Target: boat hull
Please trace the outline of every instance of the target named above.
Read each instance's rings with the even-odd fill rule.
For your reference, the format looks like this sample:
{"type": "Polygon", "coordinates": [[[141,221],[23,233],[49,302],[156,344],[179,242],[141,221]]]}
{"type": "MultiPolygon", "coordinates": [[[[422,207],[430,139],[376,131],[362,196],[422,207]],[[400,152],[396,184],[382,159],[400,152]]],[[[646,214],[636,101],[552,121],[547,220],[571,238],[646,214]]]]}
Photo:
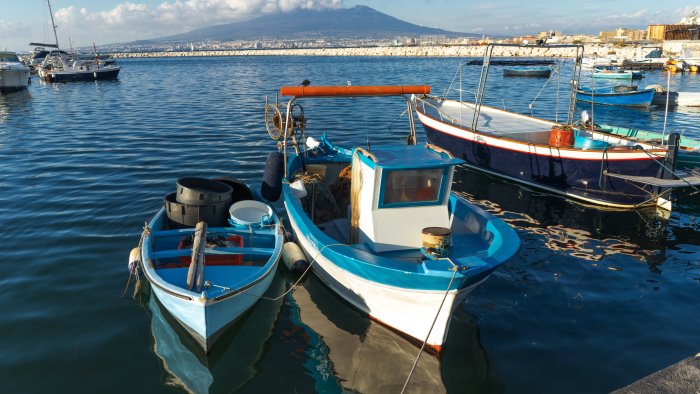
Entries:
{"type": "MultiPolygon", "coordinates": [[[[432,290],[412,289],[387,285],[369,280],[342,268],[333,261],[339,257],[331,258],[324,253],[326,247],[307,232],[293,215],[288,216],[296,239],[306,256],[316,276],[342,299],[373,319],[402,334],[417,343],[421,343],[425,340],[427,346],[437,353],[441,351],[448,334],[451,317],[456,308],[476,286],[488,278],[492,270],[485,275],[480,276],[479,280],[461,288],[447,291],[448,281],[444,284],[446,290],[432,290]]],[[[289,212],[289,206],[285,204],[289,212]]]]}
{"type": "Polygon", "coordinates": [[[28,88],[30,73],[28,67],[7,67],[0,69],[0,92],[4,93],[7,92],[12,92],[22,90],[28,88]]]}
{"type": "Polygon", "coordinates": [[[673,107],[677,106],[681,106],[700,107],[700,92],[663,92],[655,94],[652,102],[654,105],[665,106],[668,100],[668,105],[673,107]]]}
{"type": "Polygon", "coordinates": [[[418,115],[424,127],[427,141],[448,150],[456,157],[463,159],[469,167],[510,180],[583,201],[608,206],[622,208],[634,208],[639,206],[659,204],[656,195],[641,189],[640,185],[632,184],[616,178],[605,176],[605,172],[617,174],[652,177],[658,176],[659,166],[656,162],[660,158],[642,154],[625,154],[628,158],[622,158],[614,152],[602,151],[588,151],[551,147],[537,147],[530,144],[490,137],[472,131],[464,127],[458,127],[428,116],[419,109],[418,115]]]}
{"type": "Polygon", "coordinates": [[[177,247],[178,241],[188,234],[193,234],[193,229],[167,229],[164,225],[168,219],[162,207],[149,224],[149,231],[144,236],[142,244],[151,246],[141,248],[140,264],[141,270],[151,286],[153,293],[170,314],[183,326],[207,354],[222,334],[248,311],[266,292],[273,280],[280,260],[283,241],[283,230],[276,215],[273,220],[274,227],[268,230],[225,228],[208,228],[209,235],[236,233],[249,237],[249,248],[238,253],[228,254],[206,248],[202,279],[203,285],[201,293],[188,289],[186,283],[188,277],[190,249],[177,247]],[[242,255],[261,256],[265,259],[258,264],[245,264],[237,261],[233,257],[242,255]],[[252,247],[253,241],[257,245],[257,249],[252,247]],[[184,265],[181,258],[185,259],[184,265]]]}
{"type": "Polygon", "coordinates": [[[221,335],[225,332],[227,328],[234,324],[250,309],[267,290],[274,277],[275,270],[271,269],[249,287],[241,289],[237,294],[221,300],[202,299],[193,297],[185,298],[178,294],[173,293],[151,281],[153,292],[160,302],[169,312],[190,334],[205,352],[209,352],[212,347],[221,335]]]}
{"type": "Polygon", "coordinates": [[[650,105],[654,96],[654,89],[649,89],[647,90],[614,93],[596,92],[578,90],[576,94],[577,100],[596,104],[608,105],[627,106],[646,107],[650,105]]]}
{"type": "Polygon", "coordinates": [[[550,76],[552,71],[549,67],[539,68],[535,68],[521,67],[523,68],[515,67],[510,68],[504,68],[503,75],[507,77],[545,77],[545,78],[550,76]]]}
{"type": "Polygon", "coordinates": [[[120,71],[119,67],[115,68],[96,70],[72,71],[44,71],[42,77],[50,82],[60,82],[83,81],[110,80],[117,79],[120,71]]]}

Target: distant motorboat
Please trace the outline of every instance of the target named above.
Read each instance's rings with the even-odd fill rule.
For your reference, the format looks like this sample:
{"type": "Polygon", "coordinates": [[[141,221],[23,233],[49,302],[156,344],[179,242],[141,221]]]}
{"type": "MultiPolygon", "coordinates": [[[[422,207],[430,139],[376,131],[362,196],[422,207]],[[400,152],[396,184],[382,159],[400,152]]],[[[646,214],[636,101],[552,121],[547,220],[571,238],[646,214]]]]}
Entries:
{"type": "Polygon", "coordinates": [[[8,52],[2,51],[0,54],[0,92],[6,92],[15,91],[27,88],[29,81],[30,70],[28,67],[21,63],[17,55],[13,52],[8,52]]]}
{"type": "Polygon", "coordinates": [[[44,59],[38,67],[38,74],[40,78],[49,82],[86,81],[116,79],[119,73],[120,68],[113,59],[106,60],[98,55],[95,47],[93,59],[86,59],[84,55],[72,55],[60,50],[52,11],[50,1],[47,0],[48,8],[52,23],[55,40],[55,44],[32,44],[41,46],[37,47],[30,62],[34,62],[43,52],[43,46],[51,47],[56,49],[44,55],[44,59]]]}
{"type": "Polygon", "coordinates": [[[92,60],[87,60],[75,59],[61,55],[50,56],[45,59],[38,71],[38,75],[43,79],[49,82],[88,81],[117,79],[120,69],[114,60],[102,60],[98,59],[92,60]]]}
{"type": "Polygon", "coordinates": [[[647,88],[639,90],[637,86],[631,86],[619,85],[621,86],[603,87],[599,88],[583,87],[577,89],[576,95],[576,99],[580,101],[606,105],[647,107],[651,104],[655,94],[654,89],[647,88]]]}
{"type": "Polygon", "coordinates": [[[512,66],[508,67],[504,67],[503,72],[503,76],[511,76],[534,77],[549,77],[552,71],[551,67],[547,66],[512,66]]]}

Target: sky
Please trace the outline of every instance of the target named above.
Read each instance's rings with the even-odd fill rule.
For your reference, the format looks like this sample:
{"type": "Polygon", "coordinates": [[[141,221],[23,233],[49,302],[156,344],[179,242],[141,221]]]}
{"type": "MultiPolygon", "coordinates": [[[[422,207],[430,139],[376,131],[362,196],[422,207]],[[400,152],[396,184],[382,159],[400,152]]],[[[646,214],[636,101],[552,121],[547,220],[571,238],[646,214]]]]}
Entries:
{"type": "MultiPolygon", "coordinates": [[[[68,47],[69,43],[76,47],[91,46],[93,42],[99,45],[162,37],[207,26],[248,20],[268,13],[289,11],[300,8],[308,9],[348,7],[365,5],[405,21],[419,25],[459,32],[493,35],[523,35],[549,30],[561,31],[566,34],[582,33],[593,34],[619,27],[643,29],[650,24],[676,23],[695,10],[700,14],[700,2],[683,0],[669,2],[654,0],[587,0],[570,1],[532,0],[255,0],[51,0],[61,46],[68,47]]],[[[0,0],[0,49],[28,52],[30,42],[54,42],[46,0],[0,0]]]]}

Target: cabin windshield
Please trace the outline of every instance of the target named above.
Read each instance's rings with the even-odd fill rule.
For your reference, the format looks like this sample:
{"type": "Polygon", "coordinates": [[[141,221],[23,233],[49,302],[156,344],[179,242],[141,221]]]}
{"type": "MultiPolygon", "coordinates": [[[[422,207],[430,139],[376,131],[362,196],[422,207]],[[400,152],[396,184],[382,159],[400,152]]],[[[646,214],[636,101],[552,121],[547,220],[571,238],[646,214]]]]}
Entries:
{"type": "Polygon", "coordinates": [[[413,203],[439,203],[440,194],[444,172],[442,168],[435,168],[433,169],[399,170],[389,170],[385,171],[383,201],[381,201],[380,206],[397,204],[402,206],[413,203]]]}
{"type": "Polygon", "coordinates": [[[14,54],[13,54],[3,53],[5,54],[0,54],[0,62],[19,62],[19,61],[18,57],[14,54]]]}

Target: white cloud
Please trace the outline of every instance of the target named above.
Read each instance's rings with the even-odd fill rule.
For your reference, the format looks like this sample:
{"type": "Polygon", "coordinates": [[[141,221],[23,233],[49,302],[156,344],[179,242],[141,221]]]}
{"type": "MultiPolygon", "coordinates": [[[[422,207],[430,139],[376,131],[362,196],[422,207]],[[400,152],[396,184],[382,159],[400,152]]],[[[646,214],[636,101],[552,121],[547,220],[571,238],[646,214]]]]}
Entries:
{"type": "MultiPolygon", "coordinates": [[[[95,42],[103,44],[152,38],[181,33],[206,26],[243,21],[265,14],[277,12],[287,12],[299,9],[316,9],[339,8],[343,6],[342,0],[176,0],[171,2],[166,1],[155,7],[142,4],[127,2],[122,3],[110,10],[93,12],[86,8],[79,9],[73,6],[57,9],[54,14],[59,29],[68,29],[76,46],[84,46],[95,42]]],[[[63,32],[61,40],[66,40],[63,32]]]]}

